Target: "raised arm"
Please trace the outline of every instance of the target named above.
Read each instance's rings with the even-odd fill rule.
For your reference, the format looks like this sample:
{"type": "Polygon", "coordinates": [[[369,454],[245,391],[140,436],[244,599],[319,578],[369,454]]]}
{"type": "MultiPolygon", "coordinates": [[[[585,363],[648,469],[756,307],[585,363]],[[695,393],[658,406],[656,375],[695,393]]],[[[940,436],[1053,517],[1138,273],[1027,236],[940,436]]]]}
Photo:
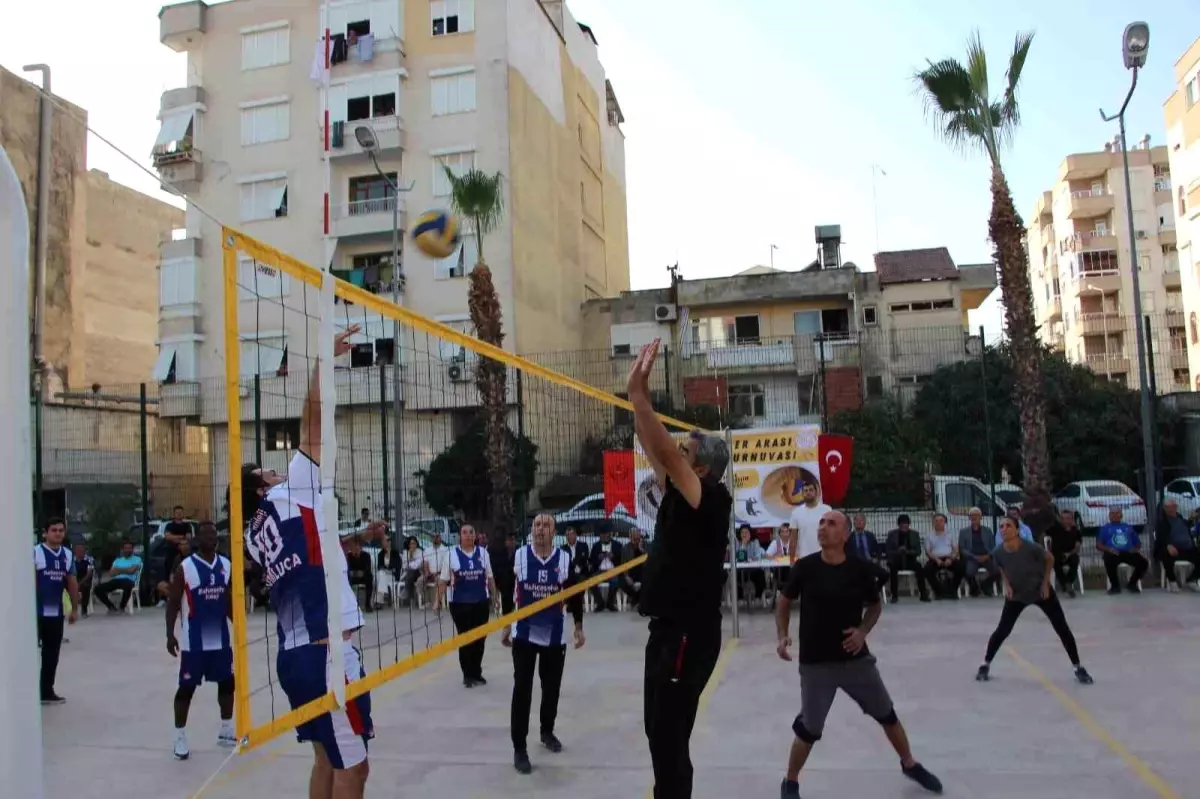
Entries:
{"type": "Polygon", "coordinates": [[[699,478],[680,452],[677,444],[658,418],[651,401],[648,383],[661,341],[656,339],[643,348],[635,359],[629,375],[627,389],[629,398],[634,407],[635,428],[648,459],[659,467],[694,509],[699,506],[701,497],[701,486],[699,478]]]}
{"type": "MultiPolygon", "coordinates": [[[[321,419],[321,390],[319,377],[320,371],[315,365],[311,372],[302,412],[300,428],[300,450],[308,456],[314,463],[319,464],[321,460],[321,442],[322,438],[321,419]]],[[[349,338],[360,331],[359,325],[351,325],[335,336],[333,350],[335,358],[351,350],[349,338]]]]}

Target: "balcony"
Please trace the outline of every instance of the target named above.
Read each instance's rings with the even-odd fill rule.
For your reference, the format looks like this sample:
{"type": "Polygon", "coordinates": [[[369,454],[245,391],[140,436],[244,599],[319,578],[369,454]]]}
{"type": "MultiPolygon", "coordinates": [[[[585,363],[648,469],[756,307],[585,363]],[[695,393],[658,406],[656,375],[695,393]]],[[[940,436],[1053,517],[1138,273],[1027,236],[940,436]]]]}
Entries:
{"type": "Polygon", "coordinates": [[[1172,342],[1169,351],[1169,361],[1171,369],[1188,369],[1188,357],[1186,344],[1179,344],[1172,342]]]}
{"type": "Polygon", "coordinates": [[[1122,290],[1122,279],[1118,269],[1099,269],[1079,272],[1075,286],[1075,295],[1078,297],[1090,295],[1115,293],[1122,290]]]}
{"type": "Polygon", "coordinates": [[[1068,250],[1072,252],[1097,251],[1102,250],[1115,251],[1117,247],[1117,240],[1114,234],[1108,231],[1091,230],[1076,233],[1066,239],[1068,250]]]}
{"type": "Polygon", "coordinates": [[[1103,176],[1114,163],[1113,153],[1108,152],[1096,152],[1071,155],[1065,158],[1060,166],[1059,181],[1083,180],[1103,176]]]}
{"type": "Polygon", "coordinates": [[[1085,189],[1071,192],[1068,201],[1068,218],[1073,219],[1091,218],[1106,215],[1112,212],[1114,207],[1114,198],[1108,189],[1085,189]]]}
{"type": "Polygon", "coordinates": [[[1167,305],[1164,312],[1165,319],[1165,323],[1168,328],[1182,328],[1186,324],[1184,319],[1185,313],[1183,307],[1172,303],[1167,305]]]}
{"type": "Polygon", "coordinates": [[[1125,319],[1119,312],[1113,311],[1101,312],[1081,313],[1078,318],[1081,335],[1113,333],[1124,332],[1126,325],[1125,319]]]}
{"type": "Polygon", "coordinates": [[[1159,229],[1158,234],[1160,245],[1177,245],[1177,233],[1175,228],[1164,228],[1159,229]]]}
{"type": "Polygon", "coordinates": [[[1048,304],[1047,309],[1046,322],[1057,322],[1062,320],[1062,309],[1061,296],[1057,295],[1052,298],[1048,304]]]}
{"type": "MultiPolygon", "coordinates": [[[[393,211],[396,207],[397,198],[393,197],[375,199],[359,200],[331,208],[331,234],[339,238],[351,240],[355,239],[364,240],[390,238],[393,228],[393,211]]],[[[406,229],[405,205],[402,197],[399,201],[398,215],[398,226],[401,231],[406,229]]]]}
{"type": "Polygon", "coordinates": [[[1044,191],[1039,197],[1034,210],[1033,218],[1038,220],[1042,225],[1048,225],[1052,223],[1053,219],[1053,196],[1051,191],[1044,191]]]}
{"type": "Polygon", "coordinates": [[[1167,176],[1165,177],[1157,177],[1154,182],[1154,201],[1156,206],[1164,204],[1169,204],[1173,202],[1172,192],[1173,190],[1171,178],[1167,176]]]}
{"type": "Polygon", "coordinates": [[[1181,277],[1177,263],[1175,269],[1164,269],[1163,276],[1163,283],[1165,288],[1170,289],[1181,289],[1182,285],[1181,277]]]}
{"type": "Polygon", "coordinates": [[[1128,354],[1120,351],[1114,351],[1105,353],[1089,353],[1085,355],[1085,361],[1088,367],[1098,374],[1127,374],[1131,368],[1131,362],[1128,354]]]}
{"type": "Polygon", "coordinates": [[[202,178],[202,152],[194,148],[188,143],[181,142],[168,151],[154,153],[153,162],[162,182],[182,193],[189,193],[198,189],[202,178]]]}
{"type": "Polygon", "coordinates": [[[741,370],[758,370],[763,367],[784,366],[794,368],[796,361],[796,353],[792,342],[783,338],[764,343],[742,343],[711,349],[706,352],[706,364],[708,369],[741,370]]]}
{"type": "MultiPolygon", "coordinates": [[[[354,130],[356,126],[367,125],[374,133],[379,146],[379,156],[387,158],[399,158],[406,146],[406,133],[402,119],[398,116],[384,116],[371,119],[346,122],[332,122],[330,132],[331,139],[329,154],[330,158],[352,160],[356,159],[367,160],[368,156],[358,143],[354,130]]],[[[319,130],[319,136],[323,144],[324,130],[322,126],[319,130]]]]}
{"type": "Polygon", "coordinates": [[[206,30],[206,18],[207,4],[201,0],[192,1],[163,6],[159,12],[160,26],[160,42],[176,52],[186,52],[198,44],[206,30]]]}

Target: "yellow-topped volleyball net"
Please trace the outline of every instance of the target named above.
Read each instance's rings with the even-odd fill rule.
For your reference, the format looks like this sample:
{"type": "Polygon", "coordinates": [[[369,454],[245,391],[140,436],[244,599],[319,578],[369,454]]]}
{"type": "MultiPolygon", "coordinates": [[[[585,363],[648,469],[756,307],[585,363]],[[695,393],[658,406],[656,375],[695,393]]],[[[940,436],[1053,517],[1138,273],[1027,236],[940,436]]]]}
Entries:
{"type": "MultiPolygon", "coordinates": [[[[609,348],[563,352],[559,340],[544,341],[544,355],[523,357],[479,339],[477,325],[492,337],[511,323],[503,318],[488,269],[480,269],[461,284],[447,284],[439,295],[458,296],[459,310],[433,318],[391,300],[411,290],[400,264],[369,252],[338,253],[329,272],[314,268],[235,230],[223,229],[225,379],[222,394],[201,410],[214,422],[215,462],[226,472],[214,481],[228,487],[234,572],[236,724],[243,750],[259,746],[303,723],[565,598],[561,594],[522,608],[460,636],[445,612],[435,609],[434,579],[462,524],[471,523],[499,544],[510,530],[524,540],[535,508],[560,507],[557,533],[572,525],[585,541],[608,532],[622,545],[643,536],[632,495],[616,507],[605,507],[605,467],[616,452],[633,459],[632,407],[621,397],[632,356],[609,348]],[[315,529],[341,531],[308,540],[308,556],[326,564],[330,662],[339,663],[344,646],[359,649],[366,676],[343,684],[335,680],[327,695],[294,709],[279,685],[275,662],[281,647],[309,639],[279,623],[280,609],[268,607],[266,584],[288,567],[283,546],[269,538],[250,542],[257,556],[249,559],[242,525],[242,465],[249,463],[283,474],[303,446],[319,448],[319,472],[312,472],[322,502],[309,509],[315,529]],[[361,625],[345,643],[336,633],[353,600],[367,611],[361,625]],[[342,596],[337,569],[339,545],[344,548],[355,598],[342,596]],[[271,550],[284,553],[262,568],[258,558],[271,550]]],[[[690,430],[681,377],[660,366],[651,376],[652,395],[669,430],[690,430]]],[[[644,557],[636,556],[572,589],[604,602],[630,603],[634,584],[621,579],[640,568],[644,557]]],[[[446,257],[474,260],[457,241],[454,217],[433,214],[414,229],[456,244],[446,257]]],[[[422,721],[423,735],[439,736],[438,719],[422,721]]]]}

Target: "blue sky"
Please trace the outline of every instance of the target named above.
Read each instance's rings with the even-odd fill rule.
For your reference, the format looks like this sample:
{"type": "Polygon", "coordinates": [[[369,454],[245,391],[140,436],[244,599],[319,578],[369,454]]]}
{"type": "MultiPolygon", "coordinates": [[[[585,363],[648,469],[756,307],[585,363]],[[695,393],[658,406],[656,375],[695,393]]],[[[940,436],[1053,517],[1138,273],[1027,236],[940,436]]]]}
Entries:
{"type": "MultiPolygon", "coordinates": [[[[960,57],[971,29],[980,28],[998,85],[1016,30],[1037,31],[1020,95],[1025,119],[1004,164],[1020,211],[1027,214],[1040,191],[1049,187],[1064,154],[1099,149],[1116,128],[1099,120],[1098,107],[1117,108],[1129,82],[1120,57],[1120,33],[1135,13],[1152,26],[1150,59],[1126,118],[1131,138],[1165,142],[1162,105],[1173,88],[1173,63],[1200,33],[1200,4],[1192,0],[1150,0],[1135,5],[1109,0],[1075,4],[1042,0],[972,3],[937,0],[849,0],[819,4],[782,0],[756,0],[752,3],[705,0],[567,0],[576,18],[592,26],[626,118],[631,271],[634,289],[667,284],[666,265],[678,261],[685,278],[726,275],[768,261],[773,243],[777,268],[800,268],[814,257],[813,226],[842,224],[845,258],[867,267],[876,248],[870,164],[878,163],[888,174],[877,179],[879,244],[883,250],[946,245],[959,264],[990,260],[985,228],[990,199],[985,159],[951,152],[925,118],[910,76],[929,58],[960,57]]],[[[158,2],[89,3],[82,0],[44,0],[38,4],[8,3],[0,13],[0,30],[42,31],[46,19],[71,19],[46,36],[8,37],[0,63],[14,72],[33,60],[52,64],[56,92],[89,110],[92,126],[145,162],[157,131],[155,116],[161,91],[184,84],[184,60],[158,43],[158,2]]],[[[154,182],[93,138],[88,164],[147,192],[154,182]]],[[[989,340],[1000,331],[995,296],[972,321],[987,325],[989,340]]]]}

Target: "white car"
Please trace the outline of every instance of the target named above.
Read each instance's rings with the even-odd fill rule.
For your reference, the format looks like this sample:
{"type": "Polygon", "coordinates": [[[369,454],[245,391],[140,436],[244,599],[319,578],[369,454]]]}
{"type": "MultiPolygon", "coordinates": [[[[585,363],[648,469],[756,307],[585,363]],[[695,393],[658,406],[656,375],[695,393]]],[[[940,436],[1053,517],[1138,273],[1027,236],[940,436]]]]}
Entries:
{"type": "Polygon", "coordinates": [[[1008,483],[996,483],[991,486],[996,498],[1000,499],[1007,507],[1015,507],[1020,508],[1027,499],[1027,497],[1020,485],[1008,483]]]}
{"type": "Polygon", "coordinates": [[[1070,511],[1074,513],[1077,525],[1084,529],[1095,529],[1109,522],[1109,512],[1112,507],[1120,507],[1123,512],[1123,521],[1137,528],[1143,527],[1147,521],[1145,502],[1137,493],[1121,482],[1108,480],[1090,480],[1070,483],[1055,496],[1054,503],[1060,511],[1070,511]]]}
{"type": "Polygon", "coordinates": [[[1164,490],[1164,500],[1173,500],[1177,503],[1180,515],[1187,517],[1200,505],[1200,476],[1187,476],[1174,479],[1168,482],[1164,490]]]}

